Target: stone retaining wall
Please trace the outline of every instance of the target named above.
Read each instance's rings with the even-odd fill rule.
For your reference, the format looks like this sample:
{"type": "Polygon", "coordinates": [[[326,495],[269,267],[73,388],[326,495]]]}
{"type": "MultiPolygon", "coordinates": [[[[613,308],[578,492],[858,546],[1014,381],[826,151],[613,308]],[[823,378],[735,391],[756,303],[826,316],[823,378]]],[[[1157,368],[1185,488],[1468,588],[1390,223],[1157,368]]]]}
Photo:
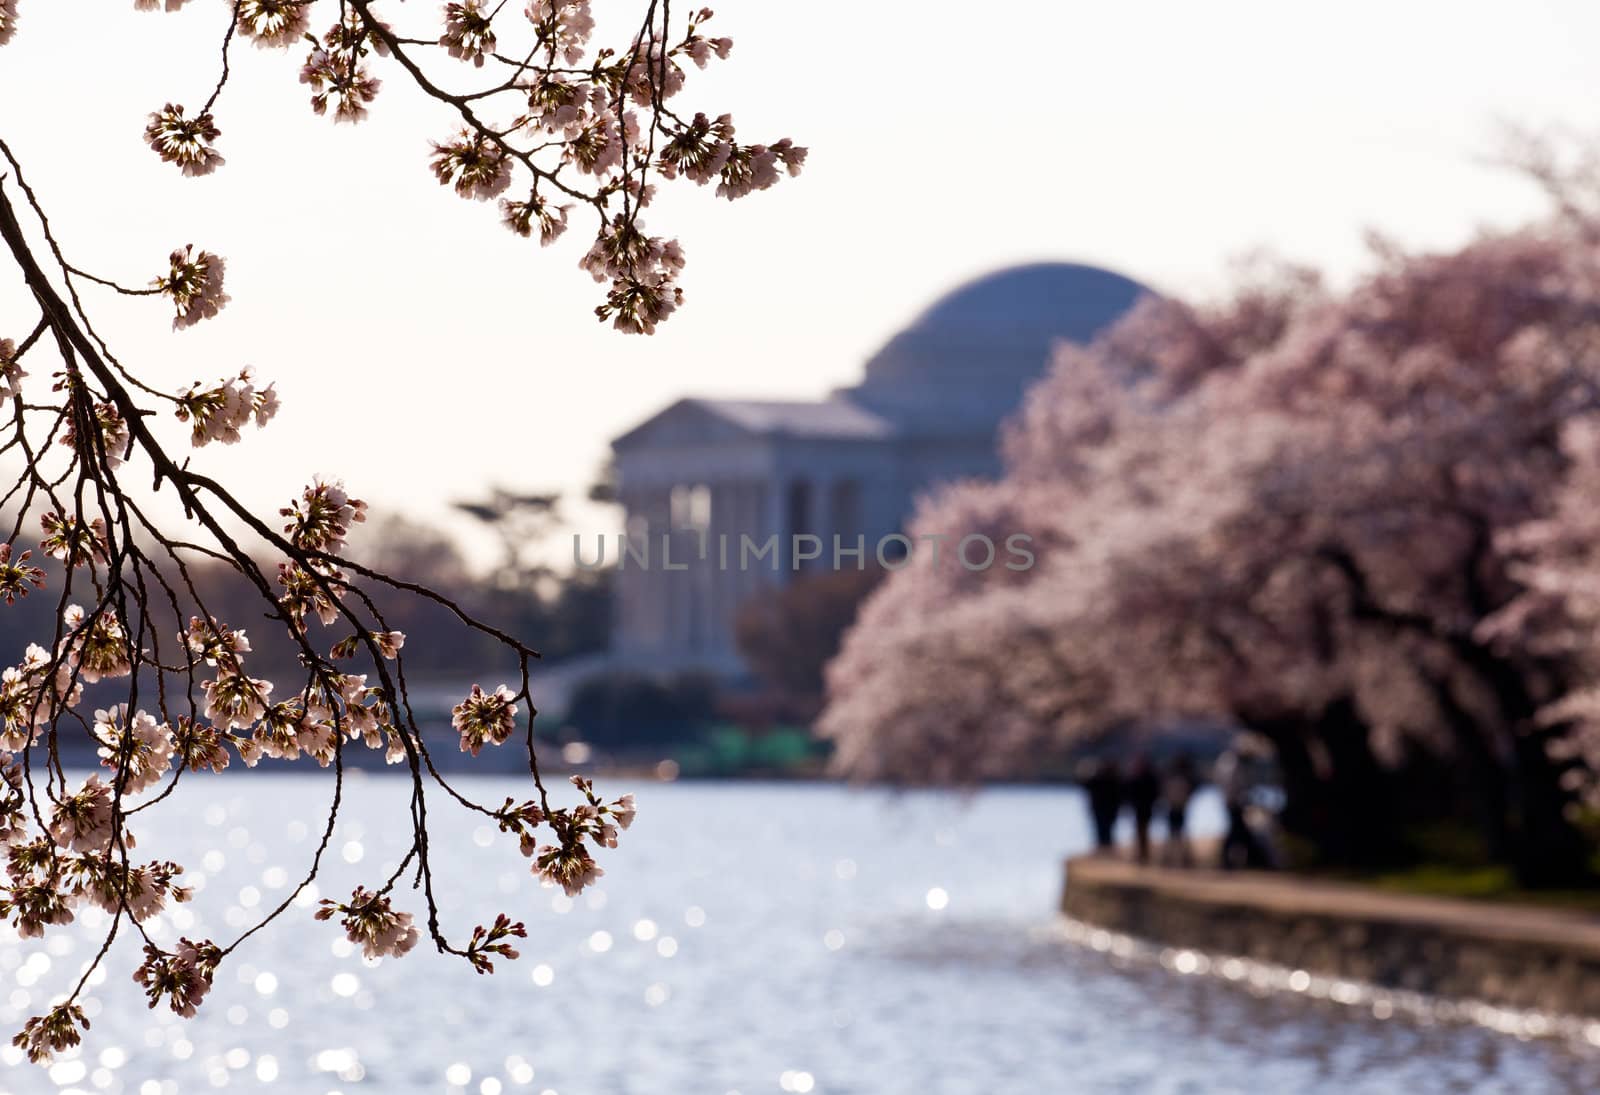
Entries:
{"type": "Polygon", "coordinates": [[[1082,857],[1068,861],[1062,910],[1082,922],[1170,946],[1192,948],[1208,954],[1246,957],[1325,975],[1458,999],[1474,999],[1501,1006],[1600,1018],[1600,918],[1566,911],[1390,894],[1357,886],[1297,879],[1292,876],[1140,867],[1111,857],[1082,857]]]}

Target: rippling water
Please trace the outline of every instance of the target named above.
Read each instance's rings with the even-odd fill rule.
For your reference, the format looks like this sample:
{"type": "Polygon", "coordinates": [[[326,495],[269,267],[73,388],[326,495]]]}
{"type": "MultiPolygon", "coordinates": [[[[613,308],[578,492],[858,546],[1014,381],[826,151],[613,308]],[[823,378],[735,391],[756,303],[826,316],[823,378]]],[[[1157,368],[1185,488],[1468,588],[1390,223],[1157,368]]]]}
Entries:
{"type": "MultiPolygon", "coordinates": [[[[90,1041],[47,1073],[3,1055],[0,1093],[108,1091],[171,1095],[225,1088],[303,1093],[420,1092],[713,1095],[800,1092],[860,1095],[1097,1092],[1591,1092],[1600,1090],[1600,1050],[1579,1037],[1519,1038],[1472,1023],[1349,1003],[1218,976],[1179,976],[1153,959],[1086,947],[1056,918],[1061,856],[1088,844],[1082,801],[1070,790],[998,790],[967,799],[929,792],[896,796],[817,785],[675,785],[636,787],[642,812],[620,849],[605,856],[603,886],[574,903],[536,885],[509,839],[438,804],[434,846],[446,920],[502,909],[530,926],[522,958],[488,979],[424,949],[374,966],[351,954],[338,929],[297,908],[230,959],[196,1020],[148,1011],[127,973],[138,961],[133,943],[118,943],[111,977],[95,987],[90,1041]]],[[[330,782],[302,775],[196,780],[137,829],[142,855],[197,864],[205,887],[164,934],[231,939],[246,913],[283,900],[311,853],[330,782]]],[[[387,776],[351,779],[322,894],[386,876],[406,844],[405,785],[387,776]]],[[[93,940],[73,927],[37,948],[0,933],[0,1019],[12,1030],[76,976],[93,940]]],[[[461,780],[481,802],[522,793],[512,780],[461,780]]],[[[1200,806],[1214,827],[1215,802],[1200,806]]]]}

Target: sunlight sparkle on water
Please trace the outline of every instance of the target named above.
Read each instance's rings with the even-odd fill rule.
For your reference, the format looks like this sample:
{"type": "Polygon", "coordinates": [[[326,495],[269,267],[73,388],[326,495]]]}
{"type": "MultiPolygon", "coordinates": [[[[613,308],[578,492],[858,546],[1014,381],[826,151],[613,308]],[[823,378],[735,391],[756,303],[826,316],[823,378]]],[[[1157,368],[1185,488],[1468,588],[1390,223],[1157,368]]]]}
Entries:
{"type": "Polygon", "coordinates": [[[59,1086],[75,1083],[85,1078],[88,1070],[86,1064],[81,1060],[61,1061],[49,1067],[48,1074],[51,1080],[59,1086]]]}

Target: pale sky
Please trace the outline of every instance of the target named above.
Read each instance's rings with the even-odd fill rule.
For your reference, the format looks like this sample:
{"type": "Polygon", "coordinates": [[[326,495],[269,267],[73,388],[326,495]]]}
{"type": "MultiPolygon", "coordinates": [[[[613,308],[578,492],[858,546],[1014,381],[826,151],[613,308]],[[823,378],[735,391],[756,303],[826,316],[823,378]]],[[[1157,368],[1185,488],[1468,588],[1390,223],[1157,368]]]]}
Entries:
{"type": "MultiPolygon", "coordinates": [[[[1173,294],[1202,294],[1222,287],[1230,258],[1263,245],[1345,277],[1361,268],[1366,227],[1421,245],[1452,245],[1481,225],[1514,223],[1539,207],[1530,188],[1484,161],[1501,122],[1600,130],[1600,8],[1590,0],[1355,0],[1315,5],[1268,0],[1052,0],[1041,2],[862,1],[831,7],[764,0],[721,0],[713,29],[736,40],[729,62],[691,78],[684,105],[734,114],[745,139],[792,137],[812,150],[804,175],[732,205],[688,184],[669,185],[647,225],[684,241],[686,306],[652,338],[618,335],[592,318],[599,290],[577,267],[583,230],[545,250],[502,229],[492,203],[463,202],[436,184],[426,166],[427,139],[448,135],[448,118],[381,61],[385,87],[365,125],[337,127],[311,113],[297,75],[303,51],[234,50],[234,77],[217,110],[227,167],[207,179],[183,179],[141,144],[145,114],[171,99],[198,106],[214,79],[215,43],[227,16],[223,0],[196,0],[174,16],[133,13],[130,0],[21,0],[20,34],[0,52],[0,132],[20,157],[76,264],[125,282],[145,283],[174,246],[190,242],[226,256],[231,304],[218,319],[173,334],[166,302],[87,298],[132,370],[169,389],[252,365],[284,398],[278,421],[233,450],[207,449],[196,460],[260,507],[277,506],[314,472],[338,474],[376,507],[441,520],[450,501],[497,483],[528,489],[582,487],[605,457],[607,440],[682,395],[809,397],[854,380],[865,357],[937,295],[967,278],[1020,260],[1063,259],[1104,264],[1173,294]]],[[[33,320],[10,275],[0,282],[0,334],[20,339],[33,320]]],[[[395,20],[431,19],[439,4],[411,2],[395,20]]]]}

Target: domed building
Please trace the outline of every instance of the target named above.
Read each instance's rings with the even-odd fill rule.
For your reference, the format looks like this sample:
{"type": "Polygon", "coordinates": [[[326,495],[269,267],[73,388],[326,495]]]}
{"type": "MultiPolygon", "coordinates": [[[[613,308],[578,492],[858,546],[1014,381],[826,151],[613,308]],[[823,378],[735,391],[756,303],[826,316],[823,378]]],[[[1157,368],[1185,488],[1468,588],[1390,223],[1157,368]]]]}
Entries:
{"type": "MultiPolygon", "coordinates": [[[[786,584],[808,570],[869,567],[881,548],[891,552],[918,493],[942,481],[998,475],[997,431],[1045,369],[1058,341],[1087,342],[1122,315],[1147,290],[1126,277],[1088,265],[1044,263],[1001,270],[968,283],[939,299],[867,361],[862,382],[815,401],[679,400],[613,442],[619,499],[627,514],[626,533],[606,545],[606,561],[619,565],[612,653],[622,665],[654,670],[697,668],[732,676],[743,670],[733,639],[733,618],[742,601],[764,588],[786,584]]],[[[581,548],[586,563],[596,562],[593,542],[581,548]]]]}

